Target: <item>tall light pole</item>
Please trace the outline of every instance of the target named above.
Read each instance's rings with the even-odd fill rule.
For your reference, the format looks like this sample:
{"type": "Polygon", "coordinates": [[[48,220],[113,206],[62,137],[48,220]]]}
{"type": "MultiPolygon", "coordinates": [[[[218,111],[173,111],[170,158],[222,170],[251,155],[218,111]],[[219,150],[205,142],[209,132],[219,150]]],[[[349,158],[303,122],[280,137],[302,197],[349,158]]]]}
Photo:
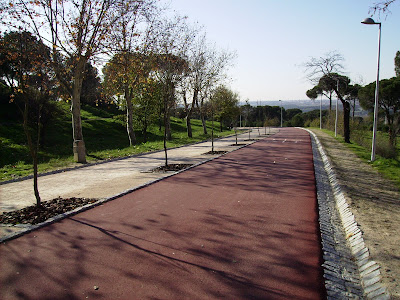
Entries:
{"type": "Polygon", "coordinates": [[[322,96],[323,96],[321,92],[320,108],[320,129],[322,129],[322,96]]]}
{"type": "MultiPolygon", "coordinates": [[[[338,97],[339,97],[337,94],[336,103],[336,109],[335,124],[335,137],[337,137],[337,132],[338,116],[338,97]]],[[[337,91],[339,91],[339,79],[337,79],[337,91]]]]}
{"type": "Polygon", "coordinates": [[[379,79],[380,59],[380,55],[381,33],[381,24],[380,22],[376,22],[371,18],[366,18],[361,22],[362,24],[373,25],[379,25],[378,40],[378,46],[377,67],[377,75],[376,84],[375,97],[374,112],[373,133],[372,144],[371,157],[371,161],[375,160],[376,145],[377,125],[378,121],[379,99],[379,79]]]}
{"type": "Polygon", "coordinates": [[[283,123],[282,112],[282,100],[279,100],[281,105],[280,104],[281,108],[281,118],[280,127],[283,127],[283,123]]]}

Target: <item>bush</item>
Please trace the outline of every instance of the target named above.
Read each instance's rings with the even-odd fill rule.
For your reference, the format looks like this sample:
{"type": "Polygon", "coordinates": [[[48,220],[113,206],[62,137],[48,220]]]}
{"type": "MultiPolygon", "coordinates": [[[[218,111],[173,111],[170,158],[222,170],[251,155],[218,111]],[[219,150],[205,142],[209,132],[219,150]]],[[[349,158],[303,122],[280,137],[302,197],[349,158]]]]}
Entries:
{"type": "Polygon", "coordinates": [[[120,114],[118,115],[114,115],[112,118],[112,119],[117,120],[121,122],[123,123],[121,124],[125,124],[126,122],[126,115],[124,114],[120,114]]]}
{"type": "Polygon", "coordinates": [[[275,118],[270,119],[266,119],[265,123],[264,121],[264,126],[269,127],[280,126],[280,121],[279,119],[275,117],[275,118]]]}
{"type": "Polygon", "coordinates": [[[309,124],[308,127],[319,127],[320,125],[320,118],[315,118],[317,119],[309,120],[308,123],[309,124]]]}
{"type": "Polygon", "coordinates": [[[388,139],[379,135],[377,135],[376,144],[376,154],[377,154],[385,158],[397,159],[397,152],[395,147],[391,146],[388,139]]]}
{"type": "Polygon", "coordinates": [[[302,114],[296,114],[291,120],[290,122],[293,127],[303,127],[304,125],[304,120],[302,116],[302,114]]]}

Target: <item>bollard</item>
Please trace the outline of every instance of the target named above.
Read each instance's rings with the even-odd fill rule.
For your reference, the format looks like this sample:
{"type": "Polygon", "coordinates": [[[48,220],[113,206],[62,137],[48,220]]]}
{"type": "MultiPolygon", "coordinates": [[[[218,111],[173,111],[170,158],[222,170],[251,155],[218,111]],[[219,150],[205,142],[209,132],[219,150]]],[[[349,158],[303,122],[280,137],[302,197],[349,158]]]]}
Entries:
{"type": "Polygon", "coordinates": [[[76,140],[73,142],[73,146],[74,160],[77,162],[82,163],[86,163],[86,154],[85,145],[83,140],[76,140]]]}

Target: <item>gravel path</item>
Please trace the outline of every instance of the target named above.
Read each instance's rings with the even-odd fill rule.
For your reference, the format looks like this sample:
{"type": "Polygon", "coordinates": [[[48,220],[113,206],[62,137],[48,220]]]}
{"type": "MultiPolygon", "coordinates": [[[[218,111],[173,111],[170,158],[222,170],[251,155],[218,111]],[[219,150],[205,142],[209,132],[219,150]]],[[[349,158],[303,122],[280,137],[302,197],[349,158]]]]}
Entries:
{"type": "Polygon", "coordinates": [[[400,237],[399,233],[400,229],[400,193],[398,188],[388,180],[384,178],[370,166],[362,161],[343,145],[330,136],[318,130],[313,130],[322,144],[333,166],[338,180],[358,224],[362,232],[366,244],[369,249],[371,258],[381,266],[381,273],[384,285],[388,288],[393,299],[400,299],[400,237]]]}

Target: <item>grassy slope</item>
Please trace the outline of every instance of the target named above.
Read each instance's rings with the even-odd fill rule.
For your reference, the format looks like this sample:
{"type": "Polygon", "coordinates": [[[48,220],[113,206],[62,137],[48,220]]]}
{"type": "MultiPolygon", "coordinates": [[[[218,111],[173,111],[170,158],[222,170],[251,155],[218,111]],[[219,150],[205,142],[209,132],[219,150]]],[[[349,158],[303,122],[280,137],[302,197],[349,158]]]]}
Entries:
{"type": "MultiPolygon", "coordinates": [[[[162,133],[157,126],[150,126],[148,134],[148,142],[144,143],[140,131],[135,131],[138,141],[135,146],[129,148],[129,143],[124,122],[112,118],[112,115],[105,111],[90,107],[85,107],[82,111],[83,132],[88,154],[87,158],[88,162],[121,157],[155,150],[163,149],[162,133]]],[[[43,172],[77,165],[73,162],[72,147],[72,130],[69,109],[67,104],[59,104],[64,112],[51,123],[46,132],[45,144],[42,148],[39,155],[39,172],[43,172]]],[[[2,123],[0,127],[0,181],[11,179],[32,174],[31,159],[26,145],[25,138],[21,124],[15,123],[2,123]]],[[[185,121],[172,117],[171,122],[173,140],[167,142],[168,148],[208,139],[210,135],[204,136],[200,120],[192,120],[193,132],[193,138],[187,138],[185,121]]],[[[231,131],[219,132],[219,123],[215,122],[214,128],[216,136],[229,135],[231,131]]],[[[207,124],[208,130],[211,134],[211,124],[207,124]]]]}
{"type": "MultiPolygon", "coordinates": [[[[387,159],[380,156],[376,154],[376,158],[374,162],[370,162],[371,154],[371,149],[363,147],[355,143],[345,143],[343,137],[337,135],[336,139],[345,145],[355,153],[359,157],[365,162],[371,164],[375,168],[386,178],[394,181],[396,185],[400,188],[400,164],[399,157],[396,159],[387,159]]],[[[323,129],[324,132],[334,137],[334,132],[327,130],[323,129]]],[[[400,139],[399,139],[397,150],[398,154],[400,151],[400,139]]],[[[369,138],[371,141],[372,139],[370,136],[369,138]]]]}

